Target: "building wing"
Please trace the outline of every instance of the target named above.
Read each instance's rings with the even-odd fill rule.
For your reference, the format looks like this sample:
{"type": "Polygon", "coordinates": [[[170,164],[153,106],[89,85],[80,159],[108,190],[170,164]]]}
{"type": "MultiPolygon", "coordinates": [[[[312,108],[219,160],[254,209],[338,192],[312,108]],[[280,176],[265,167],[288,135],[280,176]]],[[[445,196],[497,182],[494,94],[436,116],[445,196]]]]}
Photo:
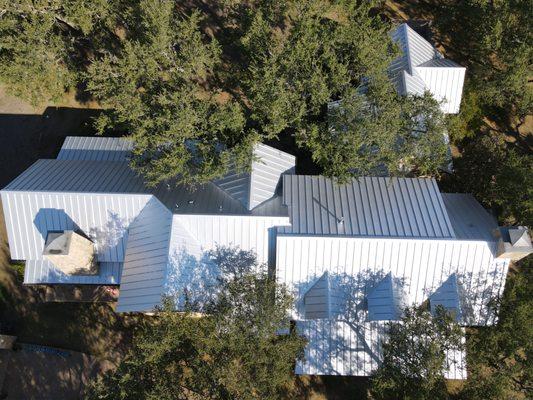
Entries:
{"type": "Polygon", "coordinates": [[[441,108],[444,113],[450,113],[454,114],[459,112],[466,69],[454,62],[447,59],[427,41],[407,24],[405,23],[398,26],[391,34],[392,40],[398,44],[402,53],[389,67],[389,73],[398,92],[403,95],[412,94],[421,96],[427,89],[441,104],[441,108]]]}

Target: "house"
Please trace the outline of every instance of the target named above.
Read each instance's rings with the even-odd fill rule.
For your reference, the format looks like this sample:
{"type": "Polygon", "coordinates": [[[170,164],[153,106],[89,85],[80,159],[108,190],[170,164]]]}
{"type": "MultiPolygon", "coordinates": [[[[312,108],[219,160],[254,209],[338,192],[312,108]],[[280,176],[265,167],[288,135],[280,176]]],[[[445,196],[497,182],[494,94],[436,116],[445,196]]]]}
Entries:
{"type": "MultiPolygon", "coordinates": [[[[495,319],[488,305],[490,299],[501,294],[510,261],[532,253],[531,241],[526,229],[521,227],[499,228],[491,215],[469,194],[441,194],[434,179],[366,177],[341,185],[321,176],[295,175],[295,157],[265,145],[256,145],[250,172],[229,174],[221,179],[191,189],[169,182],[149,189],[127,165],[132,144],[125,139],[68,137],[56,159],[39,160],[0,192],[4,211],[12,260],[26,261],[24,284],[53,284],[121,285],[116,310],[120,312],[152,312],[165,294],[176,295],[179,307],[186,300],[201,301],[211,295],[210,286],[218,274],[215,268],[203,260],[204,253],[218,245],[232,245],[255,252],[259,261],[269,265],[279,282],[287,285],[296,298],[291,317],[297,328],[308,340],[304,360],[296,364],[298,374],[339,375],[368,375],[379,365],[382,340],[386,339],[386,324],[399,318],[405,304],[428,304],[433,311],[438,304],[452,312],[462,326],[493,324],[495,319]]],[[[448,354],[448,378],[465,378],[464,354],[448,354]]]]}
{"type": "Polygon", "coordinates": [[[427,41],[407,24],[403,23],[396,28],[391,34],[392,40],[397,43],[403,54],[393,62],[389,69],[390,74],[398,93],[405,95],[409,94],[421,95],[428,90],[441,104],[442,112],[448,114],[455,114],[459,112],[465,75],[465,68],[446,58],[427,41]]]}

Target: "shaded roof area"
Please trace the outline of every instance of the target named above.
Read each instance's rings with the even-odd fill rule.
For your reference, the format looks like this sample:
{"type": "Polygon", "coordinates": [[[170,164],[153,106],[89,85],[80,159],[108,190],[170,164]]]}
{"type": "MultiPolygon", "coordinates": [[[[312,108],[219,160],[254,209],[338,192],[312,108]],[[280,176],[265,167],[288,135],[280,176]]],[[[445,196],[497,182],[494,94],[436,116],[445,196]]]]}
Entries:
{"type": "Polygon", "coordinates": [[[320,176],[287,175],[283,176],[283,202],[288,206],[292,227],[280,229],[281,233],[320,235],[327,234],[353,236],[382,237],[446,238],[454,238],[455,236],[435,180],[422,178],[397,178],[363,177],[341,185],[330,179],[320,176]]]}
{"type": "Polygon", "coordinates": [[[397,279],[393,278],[391,273],[388,273],[378,284],[371,289],[367,296],[368,316],[368,321],[398,320],[402,313],[402,309],[405,305],[401,286],[397,279]]]}
{"type": "Polygon", "coordinates": [[[214,181],[215,184],[241,203],[246,209],[251,210],[275,196],[283,174],[294,174],[296,161],[294,156],[269,146],[262,144],[258,144],[254,147],[252,164],[249,172],[238,173],[233,169],[224,177],[214,181]]]}
{"type": "Polygon", "coordinates": [[[453,315],[458,322],[461,322],[462,317],[460,301],[461,301],[461,295],[456,273],[454,273],[434,292],[429,296],[431,313],[436,314],[438,306],[442,307],[453,315]]]}
{"type": "Polygon", "coordinates": [[[294,171],[295,157],[263,144],[256,145],[252,170],[244,179],[246,194],[241,193],[242,176],[234,176],[235,182],[230,179],[198,185],[193,188],[170,181],[151,187],[145,185],[141,176],[131,169],[128,164],[133,144],[131,140],[124,138],[90,137],[73,137],[66,137],[57,159],[43,159],[36,162],[2,190],[15,191],[97,193],[146,194],[153,194],[174,213],[179,214],[268,215],[287,216],[287,210],[278,199],[274,201],[281,174],[294,171]],[[252,214],[249,209],[255,209],[252,214]]]}
{"type": "Polygon", "coordinates": [[[457,238],[467,240],[481,240],[491,242],[497,241],[493,235],[493,230],[499,228],[495,218],[486,211],[472,195],[468,194],[446,193],[442,193],[442,198],[457,238]]]}
{"type": "Polygon", "coordinates": [[[304,319],[303,297],[311,285],[327,271],[330,282],[330,296],[335,295],[343,302],[337,314],[363,321],[368,319],[367,295],[389,274],[400,282],[403,295],[399,297],[407,304],[423,304],[452,274],[456,273],[464,289],[461,293],[465,325],[489,325],[495,322],[495,315],[489,305],[491,300],[498,297],[503,291],[509,260],[494,258],[495,244],[486,242],[442,239],[424,239],[368,238],[337,236],[306,236],[277,234],[276,278],[292,290],[297,301],[293,314],[293,319],[304,319]]]}
{"type": "MultiPolygon", "coordinates": [[[[492,325],[497,317],[490,306],[492,300],[499,297],[503,292],[509,260],[495,259],[493,255],[494,245],[487,242],[445,239],[370,238],[366,237],[286,235],[277,234],[276,279],[288,287],[296,299],[291,318],[297,321],[298,332],[307,338],[304,360],[297,362],[296,372],[300,374],[341,375],[354,375],[367,376],[378,366],[381,353],[380,343],[385,337],[379,329],[388,322],[397,320],[401,303],[408,305],[421,305],[429,299],[432,305],[440,304],[451,310],[460,307],[462,325],[492,325]],[[336,313],[331,313],[329,318],[320,317],[310,318],[306,315],[305,297],[311,287],[324,276],[326,271],[329,281],[329,297],[335,296],[338,304],[336,313]],[[450,278],[455,275],[463,290],[454,292],[460,296],[456,302],[450,278]],[[401,284],[401,296],[396,296],[392,281],[397,279],[401,284]]],[[[465,379],[465,369],[453,361],[462,362],[464,354],[451,353],[447,376],[454,379],[465,379]]],[[[325,309],[326,296],[313,296],[322,302],[320,309],[325,309]]]]}

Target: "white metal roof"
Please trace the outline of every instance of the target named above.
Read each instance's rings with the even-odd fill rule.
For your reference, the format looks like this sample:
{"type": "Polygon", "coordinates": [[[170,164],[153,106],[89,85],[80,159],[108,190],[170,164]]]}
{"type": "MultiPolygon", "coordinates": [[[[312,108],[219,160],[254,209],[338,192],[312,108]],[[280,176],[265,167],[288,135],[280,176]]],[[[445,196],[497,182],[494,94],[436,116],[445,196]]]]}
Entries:
{"type": "Polygon", "coordinates": [[[311,319],[330,318],[331,315],[330,310],[330,285],[327,270],[321,277],[316,280],[303,296],[305,319],[311,319]]]}
{"type": "Polygon", "coordinates": [[[455,236],[435,180],[420,178],[393,178],[363,177],[342,185],[336,184],[333,180],[320,176],[285,175],[283,183],[283,200],[289,207],[292,227],[280,230],[283,233],[318,235],[330,234],[352,236],[453,238],[455,236]]]}
{"type": "MultiPolygon", "coordinates": [[[[377,369],[382,358],[382,344],[386,340],[387,322],[383,321],[363,322],[355,322],[340,318],[338,319],[318,319],[297,321],[296,325],[299,333],[303,334],[307,339],[308,343],[304,351],[304,359],[297,361],[295,370],[296,374],[317,375],[369,376],[377,369]]],[[[446,355],[446,364],[444,374],[447,379],[466,379],[467,375],[465,356],[464,352],[457,352],[449,351],[446,355]]]]}
{"type": "Polygon", "coordinates": [[[458,113],[460,106],[466,69],[452,61],[446,59],[428,42],[408,25],[405,23],[400,25],[391,33],[391,37],[400,47],[403,54],[390,65],[389,72],[397,89],[400,94],[411,94],[422,95],[427,89],[441,103],[441,108],[444,113],[458,113]]]}
{"type": "Polygon", "coordinates": [[[172,227],[172,213],[153,196],[131,225],[129,231],[121,280],[120,293],[117,305],[117,311],[129,312],[134,311],[150,311],[160,304],[163,293],[164,280],[168,263],[170,234],[172,227]]]}
{"type": "Polygon", "coordinates": [[[368,295],[389,273],[403,283],[402,288],[405,294],[405,305],[420,304],[425,301],[455,273],[464,289],[461,297],[463,324],[468,325],[484,325],[493,323],[495,316],[490,313],[489,300],[502,294],[509,261],[494,259],[495,243],[449,239],[376,238],[360,237],[277,234],[276,277],[279,282],[288,285],[296,299],[292,317],[309,340],[306,350],[306,360],[297,367],[297,372],[304,374],[327,374],[366,375],[376,366],[371,345],[378,335],[372,331],[373,324],[369,322],[368,295]],[[322,322],[306,320],[302,299],[312,283],[327,271],[330,279],[330,292],[344,300],[336,316],[322,322]]]}
{"type": "MultiPolygon", "coordinates": [[[[162,296],[167,293],[199,299],[210,295],[209,283],[216,279],[217,269],[205,262],[205,253],[217,246],[235,246],[256,252],[259,261],[276,267],[276,277],[294,292],[296,299],[292,316],[309,341],[305,360],[296,366],[299,373],[366,375],[375,368],[380,346],[382,322],[369,322],[368,294],[388,275],[401,281],[407,304],[420,304],[433,294],[435,302],[452,275],[456,277],[463,324],[484,325],[494,321],[487,302],[503,290],[509,260],[494,260],[496,245],[491,233],[496,221],[469,195],[440,194],[434,179],[362,178],[341,186],[324,177],[283,175],[283,198],[274,195],[281,174],[292,169],[294,158],[260,146],[265,162],[254,166],[250,179],[250,188],[259,187],[249,199],[254,208],[250,211],[229,187],[220,187],[211,183],[191,191],[183,187],[163,184],[154,189],[145,187],[140,178],[127,166],[124,143],[117,141],[89,141],[73,138],[66,143],[60,160],[39,160],[1,192],[12,259],[27,260],[25,283],[117,283],[120,274],[121,291],[117,311],[149,311],[159,304],[162,296]],[[63,276],[41,255],[48,230],[70,230],[81,229],[94,241],[101,266],[100,275],[93,277],[63,276]],[[328,310],[328,318],[316,319],[305,311],[305,294],[313,291],[324,275],[328,284],[327,296],[312,296],[328,310]]],[[[461,378],[465,368],[448,373],[461,378]]]]}
{"type": "Polygon", "coordinates": [[[146,195],[127,195],[87,193],[58,193],[19,191],[2,191],[1,196],[4,212],[11,255],[13,260],[41,260],[47,231],[52,231],[81,229],[95,244],[97,257],[100,262],[122,262],[124,258],[124,253],[127,236],[127,230],[131,222],[140,212],[152,196],[146,195]]]}
{"type": "Polygon", "coordinates": [[[458,239],[471,240],[479,240],[493,242],[496,240],[492,232],[498,228],[497,220],[485,210],[475,199],[472,195],[468,194],[446,193],[442,193],[442,198],[452,225],[458,239]]]}

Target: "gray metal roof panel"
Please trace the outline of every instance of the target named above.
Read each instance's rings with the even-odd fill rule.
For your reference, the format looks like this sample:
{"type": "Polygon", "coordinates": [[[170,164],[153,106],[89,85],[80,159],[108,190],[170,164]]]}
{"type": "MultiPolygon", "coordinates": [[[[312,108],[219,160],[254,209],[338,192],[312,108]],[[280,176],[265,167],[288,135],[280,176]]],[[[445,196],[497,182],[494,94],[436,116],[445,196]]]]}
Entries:
{"type": "Polygon", "coordinates": [[[454,233],[436,183],[433,179],[364,177],[355,179],[344,185],[339,185],[330,179],[320,176],[286,175],[283,182],[283,202],[288,206],[292,227],[281,228],[280,233],[354,236],[455,238],[454,233]]]}
{"type": "Polygon", "coordinates": [[[446,193],[442,193],[442,197],[454,230],[458,239],[471,240],[481,240],[491,242],[497,242],[492,233],[498,226],[496,219],[486,211],[472,195],[468,194],[446,193]]]}
{"type": "Polygon", "coordinates": [[[158,200],[153,196],[129,227],[128,239],[125,252],[120,291],[117,307],[117,312],[150,311],[159,304],[164,293],[164,279],[169,259],[169,245],[171,237],[172,223],[172,213],[158,200]]]}
{"type": "Polygon", "coordinates": [[[65,138],[64,142],[56,159],[71,160],[115,161],[128,161],[133,147],[133,141],[129,139],[123,138],[97,137],[82,137],[70,136],[65,138]]]}

